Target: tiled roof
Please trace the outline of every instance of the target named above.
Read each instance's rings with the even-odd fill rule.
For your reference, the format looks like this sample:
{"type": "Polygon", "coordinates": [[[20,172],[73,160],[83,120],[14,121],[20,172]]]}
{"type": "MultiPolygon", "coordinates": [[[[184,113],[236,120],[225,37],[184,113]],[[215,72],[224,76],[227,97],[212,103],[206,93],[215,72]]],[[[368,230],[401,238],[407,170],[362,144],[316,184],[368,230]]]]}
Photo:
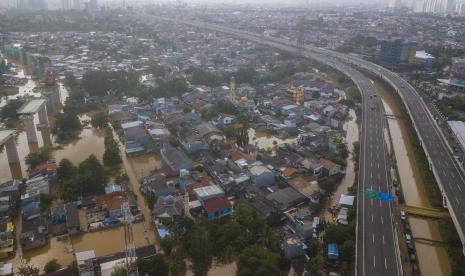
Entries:
{"type": "Polygon", "coordinates": [[[204,209],[208,212],[217,212],[226,208],[231,208],[231,204],[230,203],[226,198],[222,197],[215,197],[217,198],[212,198],[205,201],[204,201],[203,205],[204,209]]]}

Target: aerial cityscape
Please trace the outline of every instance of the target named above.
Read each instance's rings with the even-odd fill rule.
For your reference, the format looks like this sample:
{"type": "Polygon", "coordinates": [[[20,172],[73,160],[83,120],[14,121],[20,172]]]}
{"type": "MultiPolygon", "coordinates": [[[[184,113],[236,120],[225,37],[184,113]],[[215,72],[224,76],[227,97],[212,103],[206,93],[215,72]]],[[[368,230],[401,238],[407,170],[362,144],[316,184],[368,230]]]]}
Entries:
{"type": "Polygon", "coordinates": [[[323,276],[420,276],[465,276],[465,0],[332,0],[244,1],[182,0],[173,1],[125,0],[0,0],[0,276],[6,275],[201,276],[323,276]]]}

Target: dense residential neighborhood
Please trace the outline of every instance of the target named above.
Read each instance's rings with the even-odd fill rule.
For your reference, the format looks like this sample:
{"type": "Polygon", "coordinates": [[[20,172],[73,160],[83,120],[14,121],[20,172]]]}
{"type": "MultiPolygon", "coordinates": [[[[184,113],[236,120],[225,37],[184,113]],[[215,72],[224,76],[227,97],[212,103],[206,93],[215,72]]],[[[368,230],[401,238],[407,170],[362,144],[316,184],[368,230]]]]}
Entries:
{"type": "MultiPolygon", "coordinates": [[[[357,65],[366,82],[358,81],[334,50],[393,71],[415,88],[459,165],[462,169],[465,131],[463,88],[464,31],[460,5],[446,16],[406,13],[397,6],[379,10],[369,6],[310,10],[290,7],[263,9],[258,7],[230,6],[163,5],[110,7],[92,0],[33,5],[0,7],[0,51],[0,165],[5,168],[0,173],[0,275],[353,275],[360,271],[359,239],[385,243],[385,236],[360,237],[359,201],[389,210],[389,222],[369,212],[367,221],[380,221],[383,229],[392,227],[399,271],[406,275],[462,275],[461,245],[429,162],[406,107],[387,81],[357,65]],[[386,176],[379,174],[380,165],[375,163],[373,149],[382,148],[386,176]],[[420,226],[427,221],[435,234],[423,237],[420,226]],[[319,58],[302,53],[311,47],[322,49],[319,58]],[[258,34],[247,39],[227,28],[258,34]],[[366,139],[366,128],[380,131],[366,139]],[[378,113],[383,123],[372,124],[378,113]],[[376,188],[387,178],[386,189],[376,188]],[[374,180],[366,181],[363,174],[370,174],[374,180]]],[[[372,271],[380,269],[374,260],[372,271]]]]}

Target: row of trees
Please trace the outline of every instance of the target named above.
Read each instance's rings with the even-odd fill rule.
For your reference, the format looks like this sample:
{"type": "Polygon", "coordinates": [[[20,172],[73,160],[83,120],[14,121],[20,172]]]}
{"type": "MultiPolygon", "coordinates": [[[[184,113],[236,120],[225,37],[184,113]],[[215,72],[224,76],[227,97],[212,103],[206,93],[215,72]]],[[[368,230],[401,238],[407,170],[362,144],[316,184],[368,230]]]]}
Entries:
{"type": "Polygon", "coordinates": [[[119,166],[122,162],[119,145],[118,144],[114,138],[113,134],[111,129],[107,127],[106,130],[104,139],[105,151],[103,155],[103,164],[108,167],[113,168],[115,168],[119,166]]]}
{"type": "Polygon", "coordinates": [[[81,197],[103,194],[108,178],[103,166],[95,155],[90,155],[87,159],[82,162],[76,167],[72,162],[67,159],[62,159],[59,165],[57,172],[61,198],[66,201],[74,201],[81,197]]]}

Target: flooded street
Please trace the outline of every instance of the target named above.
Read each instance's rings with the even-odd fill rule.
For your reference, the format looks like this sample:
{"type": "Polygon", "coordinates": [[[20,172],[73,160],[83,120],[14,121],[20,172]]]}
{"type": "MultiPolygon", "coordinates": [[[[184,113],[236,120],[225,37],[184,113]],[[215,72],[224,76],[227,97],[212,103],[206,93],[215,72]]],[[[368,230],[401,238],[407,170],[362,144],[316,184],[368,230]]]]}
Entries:
{"type": "MultiPolygon", "coordinates": [[[[346,132],[346,136],[344,142],[346,143],[349,154],[347,160],[347,166],[345,170],[345,175],[338,186],[336,190],[331,197],[331,199],[328,203],[328,207],[334,206],[338,204],[340,199],[340,195],[348,193],[348,188],[354,184],[355,178],[355,163],[353,159],[353,155],[354,143],[359,141],[359,129],[357,123],[357,117],[355,112],[352,108],[349,112],[349,118],[344,124],[343,128],[346,132]]],[[[325,220],[330,221],[332,217],[332,214],[328,212],[325,212],[325,220]]]]}
{"type": "MultiPolygon", "coordinates": [[[[407,127],[404,121],[400,117],[395,119],[388,119],[389,130],[392,138],[397,165],[406,205],[414,205],[426,207],[431,207],[426,192],[423,182],[421,178],[412,147],[407,132],[407,127]]],[[[450,275],[451,271],[446,249],[442,247],[415,242],[415,245],[418,257],[420,269],[423,276],[450,275]]],[[[416,217],[409,216],[409,220],[412,230],[413,237],[424,238],[435,240],[441,240],[437,221],[424,219],[416,217]]],[[[380,93],[386,113],[400,115],[400,109],[395,98],[378,83],[374,82],[376,87],[380,93]]]]}

